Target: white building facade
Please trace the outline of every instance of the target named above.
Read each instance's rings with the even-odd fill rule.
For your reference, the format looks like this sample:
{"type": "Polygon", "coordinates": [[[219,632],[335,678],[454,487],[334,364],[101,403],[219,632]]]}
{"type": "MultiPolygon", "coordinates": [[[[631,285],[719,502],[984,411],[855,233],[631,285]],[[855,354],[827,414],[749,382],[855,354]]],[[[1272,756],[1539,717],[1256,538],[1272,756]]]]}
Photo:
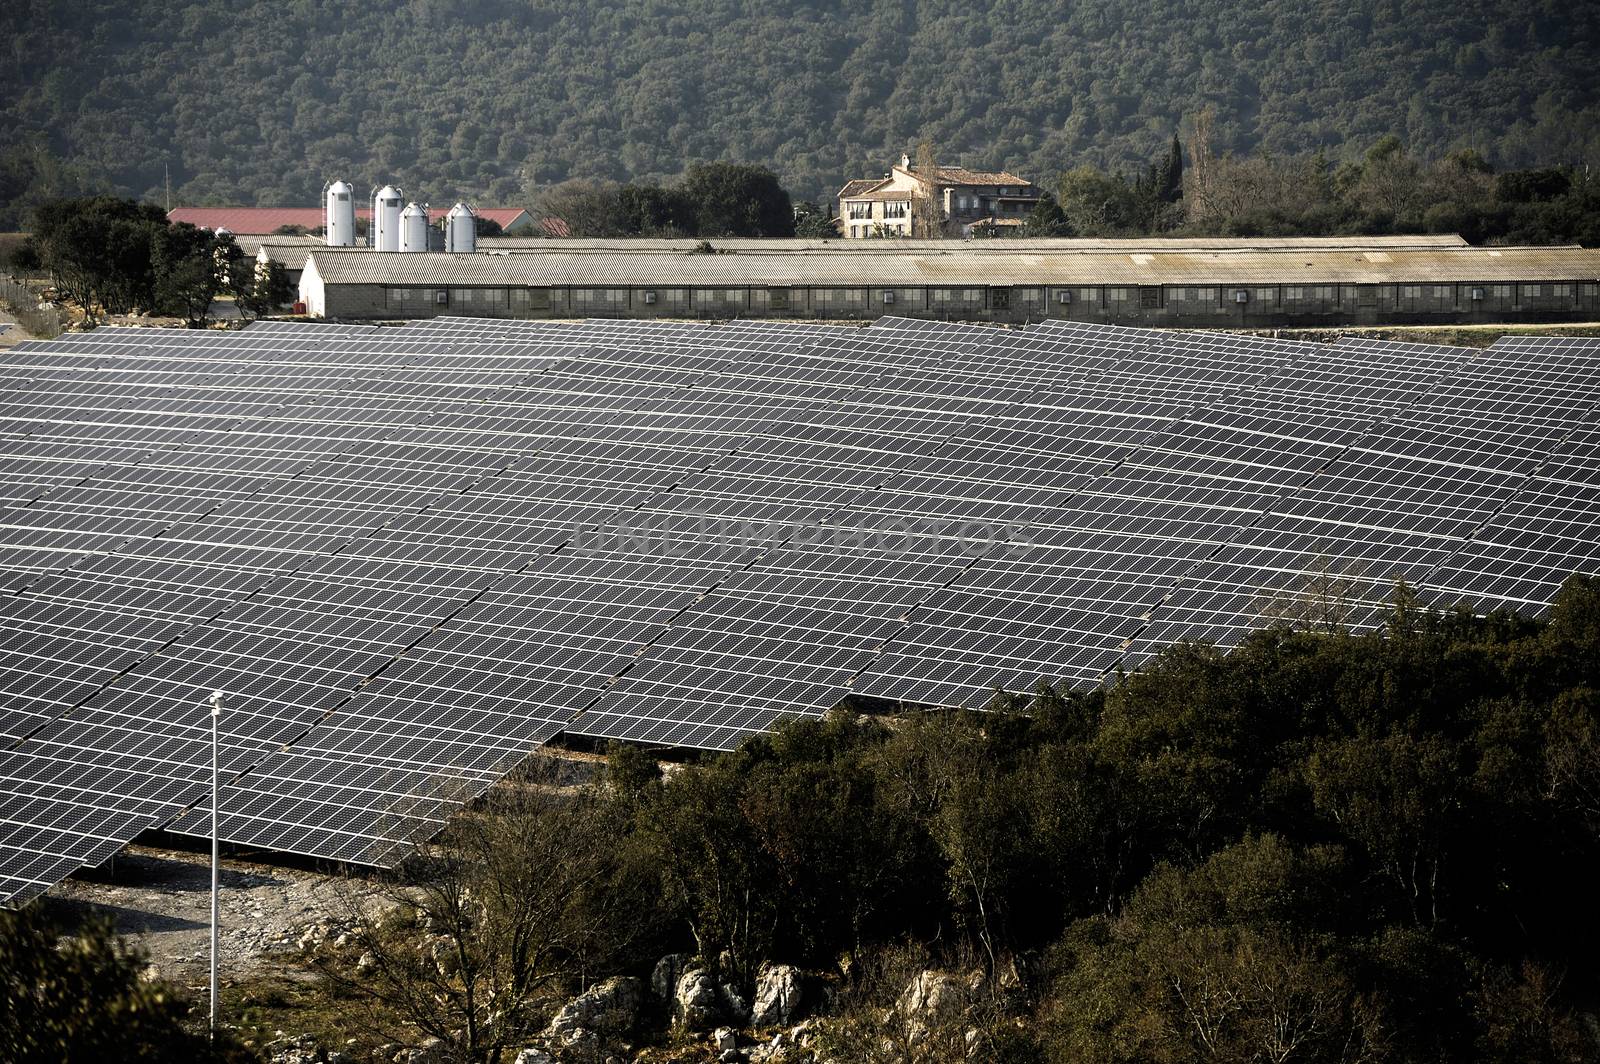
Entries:
{"type": "Polygon", "coordinates": [[[1042,191],[1028,180],[1006,171],[976,171],[961,167],[936,167],[932,178],[919,172],[905,154],[884,178],[850,180],[837,196],[840,233],[847,238],[971,236],[980,226],[999,231],[1018,228],[1042,196],[1042,191]],[[916,218],[916,200],[928,196],[935,198],[942,216],[938,232],[922,232],[923,223],[916,218]]]}

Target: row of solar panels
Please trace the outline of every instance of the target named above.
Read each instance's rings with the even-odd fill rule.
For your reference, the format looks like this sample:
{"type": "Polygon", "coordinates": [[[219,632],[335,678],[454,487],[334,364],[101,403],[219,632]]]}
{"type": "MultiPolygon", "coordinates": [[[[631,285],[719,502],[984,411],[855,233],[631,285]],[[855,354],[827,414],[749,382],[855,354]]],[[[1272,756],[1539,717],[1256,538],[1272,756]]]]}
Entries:
{"type": "Polygon", "coordinates": [[[0,899],[24,900],[151,828],[208,833],[209,691],[226,691],[222,838],[233,843],[384,865],[558,733],[721,749],[789,714],[822,712],[848,694],[918,703],[979,705],[996,686],[1025,691],[1042,677],[1087,684],[1184,636],[1231,645],[1266,618],[1328,613],[1356,627],[1378,623],[1391,580],[1404,575],[1433,603],[1543,610],[1568,572],[1595,564],[1597,341],[1510,338],[1486,350],[1349,340],[1332,345],[1053,323],[1011,331],[889,318],[868,329],[776,324],[562,323],[436,319],[399,328],[261,323],[236,333],[111,330],[6,351],[0,451],[0,899]]]}

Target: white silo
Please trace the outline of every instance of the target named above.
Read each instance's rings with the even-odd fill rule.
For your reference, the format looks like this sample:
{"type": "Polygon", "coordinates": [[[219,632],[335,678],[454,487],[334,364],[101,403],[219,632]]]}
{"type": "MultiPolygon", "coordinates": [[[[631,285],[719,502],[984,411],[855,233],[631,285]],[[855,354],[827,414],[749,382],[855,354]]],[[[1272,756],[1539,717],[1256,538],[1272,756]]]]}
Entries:
{"type": "Polygon", "coordinates": [[[325,207],[324,229],[325,245],[332,247],[353,247],[356,242],[355,212],[352,186],[341,180],[337,180],[327,186],[324,193],[325,207]]]}
{"type": "Polygon", "coordinates": [[[386,185],[372,194],[372,214],[369,224],[371,236],[370,243],[374,250],[381,252],[397,252],[400,247],[400,218],[403,201],[403,192],[394,186],[386,185]]]}
{"type": "Polygon", "coordinates": [[[476,240],[476,216],[474,210],[463,202],[457,202],[448,213],[445,225],[445,251],[455,253],[474,253],[476,240]]]}
{"type": "Polygon", "coordinates": [[[399,226],[399,252],[424,252],[428,251],[429,225],[428,210],[426,206],[411,202],[401,212],[399,226]]]}

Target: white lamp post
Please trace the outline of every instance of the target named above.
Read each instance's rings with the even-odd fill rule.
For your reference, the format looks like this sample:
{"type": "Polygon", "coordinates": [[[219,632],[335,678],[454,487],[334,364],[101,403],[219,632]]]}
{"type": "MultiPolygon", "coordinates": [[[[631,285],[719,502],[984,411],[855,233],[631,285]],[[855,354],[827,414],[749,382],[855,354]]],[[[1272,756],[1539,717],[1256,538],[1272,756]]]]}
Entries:
{"type": "Polygon", "coordinates": [[[218,1010],[218,964],[219,880],[218,868],[219,858],[218,830],[219,788],[218,755],[218,730],[224,692],[215,690],[209,698],[211,708],[212,732],[212,826],[210,917],[210,997],[209,1026],[210,1038],[215,1039],[218,1010]]]}

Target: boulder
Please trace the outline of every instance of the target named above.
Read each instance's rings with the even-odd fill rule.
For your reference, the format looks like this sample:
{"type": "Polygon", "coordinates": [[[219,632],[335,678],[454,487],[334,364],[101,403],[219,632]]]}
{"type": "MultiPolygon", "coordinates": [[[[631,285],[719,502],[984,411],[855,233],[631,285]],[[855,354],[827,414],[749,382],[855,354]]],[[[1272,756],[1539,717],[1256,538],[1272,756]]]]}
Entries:
{"type": "Polygon", "coordinates": [[[749,1005],[743,996],[733,984],[725,983],[719,986],[719,1003],[723,1017],[729,1021],[741,1026],[749,1024],[751,1011],[749,1005]]]}
{"type": "Polygon", "coordinates": [[[746,1058],[753,1064],[765,1064],[786,1054],[789,1044],[781,1032],[767,1042],[758,1045],[750,1049],[746,1058]]]}
{"type": "Polygon", "coordinates": [[[408,1064],[447,1064],[449,1057],[447,1044],[440,1038],[428,1038],[417,1047],[411,1050],[408,1059],[408,1064]]]}
{"type": "Polygon", "coordinates": [[[708,1031],[719,1018],[721,1005],[719,988],[710,973],[706,969],[694,968],[684,972],[677,981],[672,1000],[672,1016],[673,1024],[688,1031],[708,1031]]]}
{"type": "Polygon", "coordinates": [[[263,1047],[269,1064],[313,1064],[318,1058],[317,1044],[314,1038],[308,1034],[299,1036],[281,1037],[268,1043],[263,1047]]]}
{"type": "Polygon", "coordinates": [[[559,1050],[559,1060],[566,1064],[599,1064],[605,1057],[604,1046],[600,1036],[594,1031],[581,1028],[570,1028],[557,1039],[559,1050]]]}
{"type": "Polygon", "coordinates": [[[802,978],[800,970],[792,965],[764,965],[757,975],[754,1003],[750,1020],[752,1025],[758,1027],[787,1026],[798,1020],[803,1000],[802,978]]]}
{"type": "Polygon", "coordinates": [[[959,1014],[967,1005],[969,998],[968,984],[954,973],[925,969],[911,980],[898,1002],[900,1011],[908,1017],[926,1017],[932,1019],[944,1019],[959,1014]]]}
{"type": "Polygon", "coordinates": [[[427,953],[440,973],[448,977],[459,971],[460,965],[459,954],[455,940],[447,936],[437,935],[423,939],[427,953]]]}
{"type": "Polygon", "coordinates": [[[816,1064],[816,1053],[810,1048],[816,1040],[819,1021],[812,1019],[803,1022],[785,1031],[778,1032],[767,1042],[753,1047],[744,1054],[749,1064],[816,1064]]]}
{"type": "Polygon", "coordinates": [[[691,962],[688,954],[676,953],[663,956],[654,967],[651,978],[651,989],[658,1000],[669,1006],[673,1004],[678,981],[691,962]]]}
{"type": "Polygon", "coordinates": [[[592,987],[566,1003],[556,1014],[546,1029],[547,1036],[564,1039],[569,1032],[580,1028],[604,1035],[627,1035],[638,1025],[645,992],[639,979],[628,977],[614,977],[592,987]]]}
{"type": "Polygon", "coordinates": [[[973,988],[970,981],[948,972],[924,970],[912,979],[898,1001],[898,1008],[905,1021],[908,1035],[913,1043],[923,1040],[933,1027],[951,1022],[963,1013],[972,999],[973,988]]]}
{"type": "Polygon", "coordinates": [[[712,1033],[712,1040],[716,1050],[723,1051],[737,1049],[738,1040],[734,1031],[728,1027],[719,1027],[712,1033]]]}
{"type": "Polygon", "coordinates": [[[514,1059],[513,1064],[557,1064],[554,1058],[542,1050],[535,1048],[525,1048],[519,1052],[514,1059]]]}

